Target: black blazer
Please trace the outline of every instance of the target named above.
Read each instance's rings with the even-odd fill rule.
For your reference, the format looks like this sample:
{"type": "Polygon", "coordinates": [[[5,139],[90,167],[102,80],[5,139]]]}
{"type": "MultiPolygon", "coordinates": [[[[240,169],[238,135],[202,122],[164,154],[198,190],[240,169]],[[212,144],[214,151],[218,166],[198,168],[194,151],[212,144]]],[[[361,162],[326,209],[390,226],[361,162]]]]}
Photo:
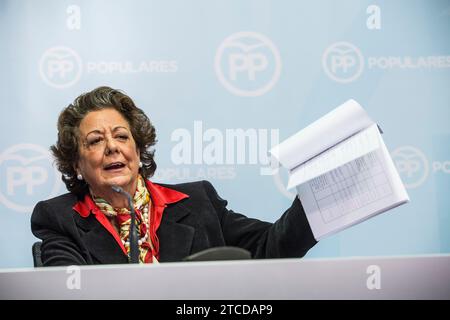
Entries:
{"type": "MultiPolygon", "coordinates": [[[[160,245],[160,262],[180,261],[187,256],[212,247],[225,246],[236,246],[249,250],[254,258],[268,258],[301,257],[316,243],[301,204],[297,197],[287,211],[274,224],[250,218],[227,209],[227,201],[220,198],[212,185],[206,181],[171,185],[162,185],[189,195],[189,197],[165,207],[160,226],[157,231],[160,245]]],[[[31,219],[31,228],[34,235],[42,240],[41,255],[44,266],[128,263],[128,259],[113,237],[95,218],[92,214],[84,218],[72,208],[79,199],[74,195],[69,193],[39,203],[35,206],[31,219]]]]}

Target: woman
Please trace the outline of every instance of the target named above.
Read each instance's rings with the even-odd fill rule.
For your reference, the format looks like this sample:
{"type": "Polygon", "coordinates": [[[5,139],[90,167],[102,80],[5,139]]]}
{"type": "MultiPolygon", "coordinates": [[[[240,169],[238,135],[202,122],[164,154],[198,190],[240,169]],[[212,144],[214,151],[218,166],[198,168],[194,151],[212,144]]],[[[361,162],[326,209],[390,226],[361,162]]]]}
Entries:
{"type": "Polygon", "coordinates": [[[42,240],[41,256],[44,266],[128,263],[130,250],[129,236],[130,230],[130,214],[126,197],[113,191],[112,186],[119,186],[134,198],[139,242],[139,263],[180,261],[187,256],[212,247],[235,246],[248,250],[254,258],[302,257],[316,243],[299,200],[295,199],[291,207],[274,224],[245,217],[226,208],[227,202],[219,197],[212,185],[206,181],[169,185],[157,184],[148,180],[156,170],[153,152],[148,149],[156,143],[155,130],[145,113],[135,105],[131,98],[119,91],[108,87],[101,87],[81,95],[73,103],[63,110],[58,120],[58,141],[51,149],[69,193],[37,204],[32,214],[31,225],[33,234],[42,240]]]}

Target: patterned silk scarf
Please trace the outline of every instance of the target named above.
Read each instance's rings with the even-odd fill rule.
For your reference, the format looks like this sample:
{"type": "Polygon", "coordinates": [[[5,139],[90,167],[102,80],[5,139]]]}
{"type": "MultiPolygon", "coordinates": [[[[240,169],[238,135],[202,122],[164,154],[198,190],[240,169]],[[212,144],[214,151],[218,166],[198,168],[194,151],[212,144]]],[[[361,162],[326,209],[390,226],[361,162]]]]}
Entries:
{"type": "MultiPolygon", "coordinates": [[[[157,263],[158,261],[155,257],[157,254],[152,243],[152,239],[155,239],[156,235],[151,234],[150,222],[151,202],[150,195],[146,187],[144,179],[139,174],[137,185],[137,189],[134,195],[134,204],[136,215],[136,224],[138,232],[139,244],[139,263],[157,263]]],[[[129,238],[131,222],[131,216],[128,208],[114,208],[105,200],[99,197],[96,197],[91,190],[91,195],[95,203],[104,214],[109,217],[115,217],[119,230],[119,234],[130,259],[130,249],[129,238]]]]}

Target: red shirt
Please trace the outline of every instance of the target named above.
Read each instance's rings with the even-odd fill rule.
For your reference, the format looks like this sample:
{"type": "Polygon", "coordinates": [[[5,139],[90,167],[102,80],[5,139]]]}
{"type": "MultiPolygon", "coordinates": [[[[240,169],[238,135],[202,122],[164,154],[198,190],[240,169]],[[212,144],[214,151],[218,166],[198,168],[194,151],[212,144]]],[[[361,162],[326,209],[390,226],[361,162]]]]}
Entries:
{"type": "MultiPolygon", "coordinates": [[[[190,196],[172,189],[155,184],[148,180],[146,180],[146,186],[148,191],[149,191],[152,203],[150,218],[150,234],[156,251],[155,255],[159,260],[159,242],[156,236],[156,232],[160,225],[163,213],[168,204],[172,204],[189,197],[190,196]]],[[[88,217],[92,213],[104,228],[113,236],[117,243],[121,248],[126,256],[127,252],[118,233],[108,219],[97,206],[89,194],[86,194],[83,200],[76,203],[72,208],[84,218],[88,217]]]]}

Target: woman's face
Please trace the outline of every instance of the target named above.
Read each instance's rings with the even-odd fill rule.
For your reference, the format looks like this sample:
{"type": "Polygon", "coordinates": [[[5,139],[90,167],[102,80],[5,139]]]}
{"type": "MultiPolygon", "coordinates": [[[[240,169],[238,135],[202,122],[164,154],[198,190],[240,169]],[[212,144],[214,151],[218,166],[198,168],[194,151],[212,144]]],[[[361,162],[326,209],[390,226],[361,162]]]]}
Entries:
{"type": "Polygon", "coordinates": [[[76,167],[77,174],[82,174],[83,177],[90,186],[95,195],[100,196],[111,192],[111,186],[115,185],[121,187],[133,196],[135,191],[140,159],[140,155],[130,129],[128,122],[119,112],[111,108],[89,112],[81,122],[79,128],[79,153],[80,157],[76,167]]]}

